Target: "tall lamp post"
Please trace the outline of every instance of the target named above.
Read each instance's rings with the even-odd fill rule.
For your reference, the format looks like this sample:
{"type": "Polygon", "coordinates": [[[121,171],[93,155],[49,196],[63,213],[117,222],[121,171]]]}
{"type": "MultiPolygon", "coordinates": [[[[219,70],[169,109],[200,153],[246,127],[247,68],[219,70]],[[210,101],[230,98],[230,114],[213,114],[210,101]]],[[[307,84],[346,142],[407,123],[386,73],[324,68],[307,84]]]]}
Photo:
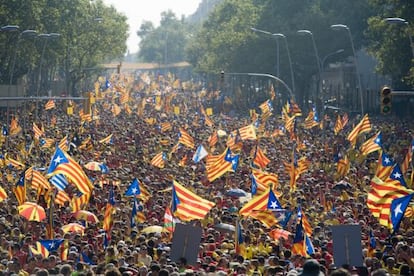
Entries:
{"type": "Polygon", "coordinates": [[[358,85],[358,90],[360,97],[360,102],[361,114],[363,117],[364,113],[364,99],[362,89],[361,80],[359,72],[355,50],[354,44],[351,31],[349,27],[347,25],[341,24],[335,24],[330,26],[332,30],[338,31],[341,30],[346,30],[348,34],[352,49],[354,58],[354,64],[357,77],[358,85]]]}
{"type": "MultiPolygon", "coordinates": [[[[408,27],[409,26],[409,22],[406,20],[405,19],[396,17],[397,18],[388,18],[384,19],[384,21],[390,24],[394,24],[403,25],[408,27]]],[[[413,58],[414,58],[414,46],[412,37],[409,31],[407,33],[409,38],[410,44],[411,49],[413,58]]]]}
{"type": "Polygon", "coordinates": [[[277,40],[277,38],[281,38],[284,39],[289,63],[290,67],[291,80],[292,88],[293,93],[295,93],[295,83],[294,79],[293,68],[291,59],[290,52],[286,36],[284,34],[280,33],[274,33],[272,34],[277,40]]]}
{"type": "Polygon", "coordinates": [[[266,31],[251,27],[250,29],[254,32],[263,33],[263,34],[275,37],[276,45],[276,76],[278,77],[280,76],[280,72],[279,67],[280,69],[279,54],[279,45],[277,37],[275,36],[270,32],[266,31]]]}
{"type": "MultiPolygon", "coordinates": [[[[50,39],[56,38],[60,36],[60,34],[56,33],[43,33],[38,35],[39,38],[44,40],[39,65],[39,70],[37,82],[36,97],[37,97],[36,102],[36,103],[38,103],[39,99],[39,95],[42,78],[41,79],[42,73],[42,69],[43,59],[45,51],[47,45],[47,41],[50,39]]],[[[37,104],[36,105],[36,117],[37,119],[38,105],[39,104],[37,104]]]]}
{"type": "Polygon", "coordinates": [[[296,32],[300,35],[306,36],[310,36],[311,38],[314,51],[316,60],[317,70],[318,68],[319,79],[317,83],[316,95],[314,100],[319,99],[320,95],[320,89],[321,73],[321,69],[320,60],[314,37],[312,32],[309,30],[301,29],[303,30],[299,30],[296,32]]]}
{"type": "MultiPolygon", "coordinates": [[[[31,38],[35,37],[38,33],[34,30],[23,30],[19,35],[17,39],[16,46],[14,50],[13,58],[12,63],[10,70],[10,76],[8,90],[7,96],[11,98],[10,92],[13,81],[14,74],[16,63],[17,58],[17,54],[19,47],[20,43],[22,39],[31,38]]],[[[9,123],[9,104],[10,100],[7,100],[7,123],[9,123]]]]}

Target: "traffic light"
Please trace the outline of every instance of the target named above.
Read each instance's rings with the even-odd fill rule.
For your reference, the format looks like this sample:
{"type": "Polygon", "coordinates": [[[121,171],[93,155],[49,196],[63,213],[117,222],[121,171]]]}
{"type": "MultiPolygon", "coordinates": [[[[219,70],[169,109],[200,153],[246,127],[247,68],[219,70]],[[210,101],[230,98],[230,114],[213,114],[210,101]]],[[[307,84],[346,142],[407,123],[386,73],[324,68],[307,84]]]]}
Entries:
{"type": "Polygon", "coordinates": [[[390,87],[386,86],[385,86],[381,89],[380,94],[380,103],[381,113],[383,114],[387,114],[391,113],[392,101],[392,91],[390,87]]]}

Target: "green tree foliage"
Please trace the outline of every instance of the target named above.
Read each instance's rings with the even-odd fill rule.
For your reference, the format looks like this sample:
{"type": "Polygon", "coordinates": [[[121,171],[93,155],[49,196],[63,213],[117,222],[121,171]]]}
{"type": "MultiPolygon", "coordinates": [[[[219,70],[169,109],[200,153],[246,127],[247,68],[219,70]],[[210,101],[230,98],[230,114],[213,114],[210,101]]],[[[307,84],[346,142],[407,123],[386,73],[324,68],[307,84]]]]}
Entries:
{"type": "Polygon", "coordinates": [[[151,22],[143,22],[136,34],[140,37],[140,50],[139,57],[146,62],[156,62],[160,64],[167,64],[182,61],[185,59],[184,52],[184,48],[187,42],[190,31],[188,27],[184,22],[184,19],[178,19],[172,11],[166,11],[161,14],[160,26],[156,28],[154,26],[151,22]]]}
{"type": "Polygon", "coordinates": [[[391,76],[393,81],[393,88],[403,89],[414,86],[413,54],[409,39],[410,35],[414,37],[414,1],[382,0],[370,0],[371,7],[376,11],[375,15],[368,19],[369,26],[365,33],[369,40],[368,49],[371,54],[377,58],[378,62],[377,71],[382,74],[391,76]],[[391,17],[398,17],[406,20],[409,24],[389,24],[384,19],[391,17]]]}
{"type": "Polygon", "coordinates": [[[107,7],[102,0],[91,1],[85,0],[35,0],[31,1],[0,1],[0,14],[6,23],[20,26],[19,32],[15,34],[4,32],[0,33],[0,45],[4,46],[0,54],[0,81],[6,84],[13,58],[13,52],[16,53],[16,68],[14,72],[14,80],[29,72],[32,82],[36,87],[39,74],[38,70],[42,66],[42,80],[54,79],[58,78],[65,80],[67,93],[74,95],[78,94],[78,88],[80,81],[84,80],[91,72],[90,68],[95,68],[100,64],[116,59],[121,59],[126,50],[126,44],[128,28],[126,16],[117,12],[114,7],[107,7]],[[26,29],[36,30],[38,34],[59,33],[59,37],[53,39],[40,36],[30,41],[21,39],[18,44],[19,33],[26,29]],[[40,59],[43,51],[44,53],[42,61],[40,59]]]}

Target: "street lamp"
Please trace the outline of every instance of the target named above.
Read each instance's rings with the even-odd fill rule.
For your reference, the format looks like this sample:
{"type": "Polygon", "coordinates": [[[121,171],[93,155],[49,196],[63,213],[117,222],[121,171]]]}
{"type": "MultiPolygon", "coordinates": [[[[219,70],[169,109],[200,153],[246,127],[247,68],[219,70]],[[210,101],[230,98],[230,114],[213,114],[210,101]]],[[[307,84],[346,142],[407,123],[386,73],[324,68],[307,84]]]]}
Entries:
{"type": "MultiPolygon", "coordinates": [[[[409,26],[409,22],[406,20],[405,19],[396,17],[397,18],[388,18],[384,19],[384,21],[390,24],[394,24],[407,26],[407,27],[409,26]]],[[[409,37],[410,45],[412,51],[412,55],[414,59],[414,47],[412,37],[409,31],[407,32],[409,37]]]]}
{"type": "MultiPolygon", "coordinates": [[[[25,30],[20,33],[17,39],[16,46],[14,50],[14,53],[9,75],[10,75],[9,82],[8,91],[7,96],[10,97],[10,90],[12,85],[14,74],[17,56],[18,49],[21,41],[22,39],[31,38],[32,38],[38,34],[35,30],[32,30],[28,29],[30,30],[25,30]]],[[[11,100],[7,100],[7,124],[9,120],[9,101],[11,100]]],[[[18,27],[16,26],[11,26],[9,25],[8,29],[13,31],[18,29],[18,27]],[[14,28],[17,27],[17,29],[14,28]]]]}
{"type": "Polygon", "coordinates": [[[360,96],[361,114],[363,117],[364,113],[364,98],[362,92],[362,88],[360,76],[358,66],[357,61],[354,44],[353,42],[352,35],[350,28],[346,25],[342,24],[335,24],[330,26],[332,30],[337,31],[342,30],[346,30],[348,34],[352,49],[354,58],[354,64],[357,77],[359,94],[360,96]]]}
{"type": "Polygon", "coordinates": [[[332,52],[328,54],[324,57],[322,58],[321,63],[321,70],[323,71],[325,67],[325,61],[330,57],[334,55],[339,54],[344,52],[344,49],[338,49],[337,51],[333,52],[332,52]]]}
{"type": "Polygon", "coordinates": [[[318,79],[317,84],[316,95],[315,100],[319,98],[320,88],[321,73],[321,69],[320,60],[314,37],[312,32],[308,30],[302,29],[303,30],[299,30],[296,32],[300,35],[306,36],[310,36],[312,41],[314,51],[316,59],[316,63],[319,75],[319,81],[318,79]]]}
{"type": "Polygon", "coordinates": [[[284,39],[285,43],[286,51],[287,51],[288,59],[290,67],[291,80],[292,86],[292,90],[294,94],[295,90],[295,83],[294,79],[293,68],[291,59],[290,52],[286,36],[284,34],[280,33],[273,33],[275,34],[271,34],[276,38],[276,41],[279,37],[284,39]]]}
{"type": "MultiPolygon", "coordinates": [[[[276,65],[276,74],[278,78],[280,76],[280,72],[279,67],[280,69],[279,62],[279,44],[277,39],[275,36],[276,46],[276,60],[277,58],[276,65]]],[[[254,32],[262,33],[266,35],[272,36],[274,35],[270,32],[258,29],[251,27],[250,29],[254,32]]]]}
{"type": "Polygon", "coordinates": [[[37,81],[36,98],[37,96],[36,103],[36,118],[37,118],[39,95],[39,94],[41,83],[42,67],[43,59],[47,43],[48,40],[51,39],[56,38],[60,36],[60,34],[56,33],[43,33],[38,35],[38,38],[43,39],[44,41],[43,45],[40,59],[38,77],[37,81]]]}
{"type": "Polygon", "coordinates": [[[38,35],[38,38],[43,39],[44,41],[41,54],[39,66],[38,81],[36,94],[38,98],[39,97],[39,93],[41,81],[41,76],[43,60],[44,55],[47,44],[47,41],[50,39],[56,38],[60,36],[60,34],[56,33],[43,33],[38,35]]]}
{"type": "Polygon", "coordinates": [[[3,32],[14,32],[19,30],[19,26],[17,25],[4,25],[6,26],[2,26],[0,29],[3,32]]]}

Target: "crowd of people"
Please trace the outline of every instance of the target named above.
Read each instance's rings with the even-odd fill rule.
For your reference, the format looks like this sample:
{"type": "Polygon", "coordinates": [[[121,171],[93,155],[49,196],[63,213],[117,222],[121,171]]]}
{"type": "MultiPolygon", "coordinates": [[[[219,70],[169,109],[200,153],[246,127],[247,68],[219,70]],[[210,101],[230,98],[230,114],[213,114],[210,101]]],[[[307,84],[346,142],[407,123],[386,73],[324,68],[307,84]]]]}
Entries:
{"type": "MultiPolygon", "coordinates": [[[[208,126],[200,109],[209,93],[197,91],[176,91],[165,81],[155,87],[143,79],[134,83],[117,79],[106,90],[104,82],[91,109],[92,118],[82,121],[78,111],[82,109],[82,103],[73,103],[74,114],[67,114],[67,104],[55,100],[55,108],[34,112],[35,105],[24,110],[13,110],[10,118],[17,121],[22,131],[11,134],[8,122],[3,121],[7,131],[1,136],[2,150],[1,186],[8,195],[0,203],[1,275],[261,275],[414,275],[414,221],[408,213],[401,223],[399,232],[394,235],[373,216],[366,203],[371,180],[375,173],[378,157],[378,151],[361,158],[357,146],[379,130],[383,132],[384,150],[398,162],[402,161],[413,138],[414,123],[391,117],[370,116],[372,131],[359,138],[354,150],[345,138],[361,117],[350,114],[350,122],[336,135],[333,131],[337,114],[326,111],[323,126],[306,129],[302,125],[304,114],[297,118],[295,140],[283,129],[284,123],[276,106],[255,140],[244,140],[239,150],[240,159],[238,168],[211,182],[206,177],[205,160],[195,163],[192,159],[195,150],[182,145],[177,147],[179,128],[185,129],[193,138],[196,146],[201,144],[214,156],[226,150],[226,142],[231,132],[252,123],[252,118],[247,113],[229,116],[213,105],[210,118],[214,125],[208,126]],[[106,165],[108,172],[83,169],[94,185],[89,201],[81,207],[97,215],[99,222],[86,222],[75,219],[70,201],[62,205],[50,204],[43,194],[31,187],[30,179],[25,179],[26,201],[36,202],[52,215],[39,222],[29,220],[20,215],[14,189],[25,169],[32,168],[46,174],[57,143],[66,136],[70,139],[68,154],[82,166],[94,160],[106,165]],[[173,179],[202,198],[216,203],[204,219],[183,222],[203,229],[196,262],[190,264],[184,257],[174,261],[171,255],[173,234],[164,227],[166,209],[171,207],[173,179]],[[283,225],[274,225],[269,228],[259,221],[248,216],[240,216],[239,210],[251,199],[230,195],[226,192],[236,188],[251,193],[252,151],[258,144],[271,162],[263,170],[277,174],[279,182],[275,188],[282,207],[292,213],[291,219],[283,225]],[[362,231],[362,267],[334,262],[334,248],[331,225],[360,224],[362,231]],[[312,229],[311,239],[314,249],[311,254],[299,255],[292,250],[295,234],[298,205],[307,217],[312,229]],[[309,166],[296,181],[296,190],[291,189],[284,162],[291,162],[293,145],[301,143],[296,154],[309,160],[309,166]],[[146,198],[138,197],[138,208],[142,217],[132,224],[133,199],[124,195],[134,178],[150,193],[146,198]],[[53,239],[61,239],[65,241],[60,248],[45,255],[36,251],[38,241],[52,238],[45,229],[53,224],[53,239]],[[343,177],[338,175],[334,156],[336,152],[348,153],[351,163],[349,172],[343,177]],[[112,192],[114,201],[113,222],[109,231],[103,229],[106,205],[112,192]],[[166,152],[168,157],[162,169],[151,164],[151,159],[160,152],[166,152]],[[80,232],[63,232],[62,226],[75,222],[84,223],[85,229],[80,232]],[[216,145],[209,147],[208,138],[216,130],[223,130],[216,145]],[[273,229],[282,227],[291,234],[276,238],[270,234],[273,229]],[[32,128],[33,123],[44,128],[44,137],[35,138],[32,128]],[[54,139],[55,143],[48,147],[41,143],[42,138],[54,139]],[[8,163],[9,157],[26,165],[21,167],[8,163]],[[163,226],[162,230],[143,231],[150,226],[163,226]],[[375,248],[370,248],[370,231],[375,238],[375,248]],[[337,189],[336,184],[341,181],[348,183],[344,188],[337,189]],[[161,123],[171,123],[171,128],[162,130],[161,123]],[[98,142],[110,135],[112,139],[107,143],[98,142]],[[239,221],[242,239],[236,234],[239,221]],[[129,96],[120,103],[123,93],[129,96]],[[236,227],[220,228],[220,224],[236,227]],[[245,249],[240,252],[240,241],[245,249]],[[63,258],[62,249],[68,250],[63,258]]],[[[65,191],[73,198],[78,191],[70,184],[65,191]]],[[[412,170],[411,165],[406,174],[407,181],[412,170]]],[[[38,106],[43,108],[45,101],[38,106]]]]}

